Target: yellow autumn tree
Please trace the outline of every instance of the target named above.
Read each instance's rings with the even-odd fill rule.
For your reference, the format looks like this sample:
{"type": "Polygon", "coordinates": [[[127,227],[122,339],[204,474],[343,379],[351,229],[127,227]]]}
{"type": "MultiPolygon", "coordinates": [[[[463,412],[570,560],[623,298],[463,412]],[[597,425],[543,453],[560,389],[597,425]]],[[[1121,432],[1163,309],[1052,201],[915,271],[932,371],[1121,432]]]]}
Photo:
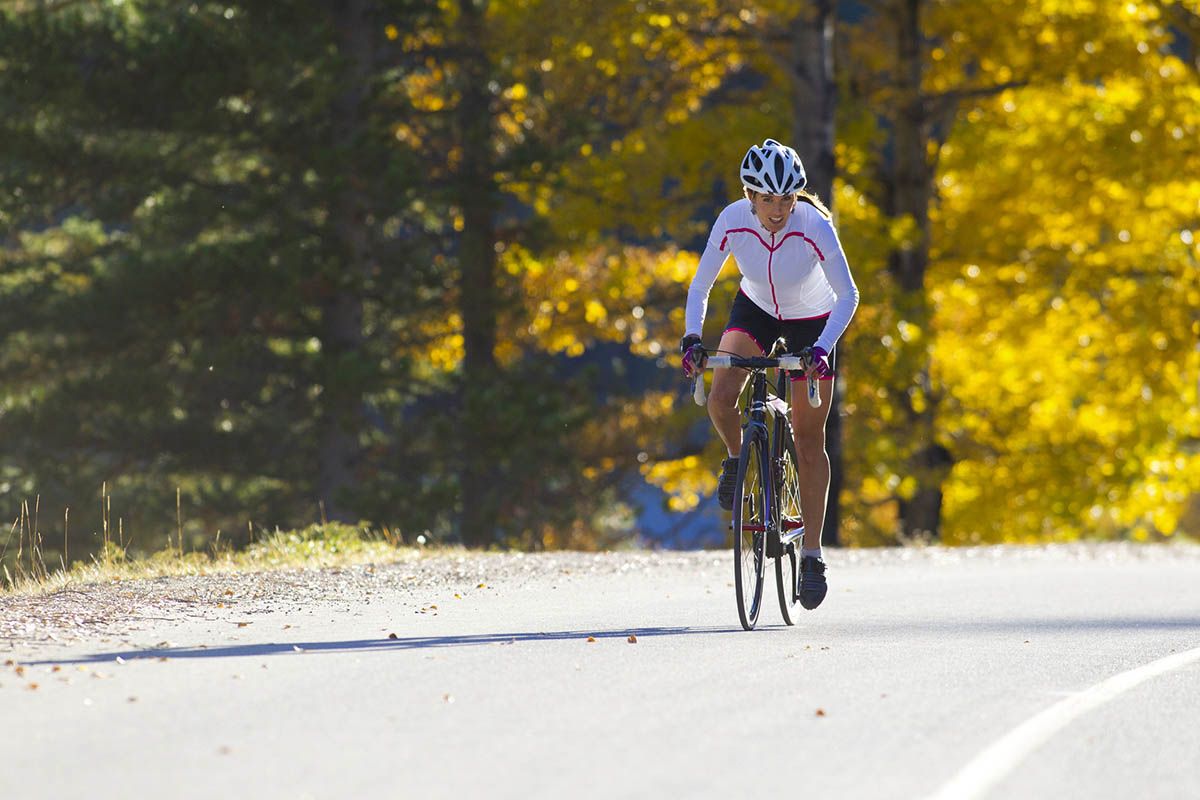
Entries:
{"type": "MultiPolygon", "coordinates": [[[[931,2],[921,2],[921,86],[931,198],[926,222],[895,211],[887,159],[898,98],[885,1],[845,29],[836,190],[837,224],[865,299],[843,345],[847,470],[843,539],[861,545],[896,541],[902,507],[918,488],[911,468],[913,452],[932,443],[949,454],[945,474],[937,476],[943,540],[955,543],[1178,533],[1196,512],[1196,368],[1196,64],[1173,55],[1188,25],[1163,15],[1194,12],[1195,3],[931,2]],[[918,315],[899,294],[893,258],[926,234],[928,251],[918,315]],[[935,421],[929,430],[912,425],[914,415],[935,421]]],[[[795,18],[789,3],[666,2],[587,5],[586,25],[549,3],[494,3],[488,17],[504,76],[496,82],[495,181],[517,210],[509,228],[502,213],[495,244],[499,306],[495,358],[507,370],[541,356],[569,361],[611,351],[624,366],[600,370],[601,399],[568,431],[583,456],[573,468],[586,485],[610,487],[633,467],[672,495],[672,508],[690,508],[712,489],[717,442],[701,453],[683,434],[704,419],[670,378],[634,378],[621,370],[672,369],[684,291],[714,212],[739,193],[734,166],[748,142],[779,132],[792,110],[786,75],[764,45],[795,18]]],[[[442,334],[429,345],[442,369],[456,370],[462,359],[461,319],[452,314],[432,323],[442,334]]],[[[714,294],[707,338],[716,338],[734,283],[729,265],[714,294]]],[[[578,544],[588,537],[538,532],[542,544],[578,544]]]]}
{"type": "Polygon", "coordinates": [[[944,149],[942,163],[935,361],[954,421],[948,432],[961,456],[947,490],[946,522],[952,541],[1020,541],[1120,535],[1169,536],[1184,530],[1183,516],[1200,490],[1200,406],[1197,395],[1200,300],[1200,179],[1200,74],[1175,55],[1174,35],[1154,4],[1128,3],[1089,18],[1082,30],[1045,27],[1038,41],[1105,54],[1103,78],[1070,72],[1060,85],[1017,89],[971,109],[961,134],[944,149]]]}
{"type": "Polygon", "coordinates": [[[657,362],[663,354],[662,331],[679,323],[673,314],[695,257],[660,241],[631,243],[615,215],[578,213],[574,198],[594,192],[612,176],[594,170],[608,154],[645,152],[643,134],[663,118],[685,119],[719,83],[721,41],[699,46],[684,29],[688,13],[670,13],[670,4],[554,3],[536,2],[443,3],[445,27],[413,34],[413,49],[430,51],[426,69],[397,88],[420,113],[403,118],[395,130],[398,140],[444,143],[445,157],[431,164],[431,177],[446,184],[450,196],[431,199],[431,208],[444,209],[446,235],[463,243],[447,253],[455,311],[422,323],[424,335],[407,355],[451,376],[488,375],[486,384],[465,380],[467,423],[455,430],[462,443],[460,494],[474,499],[464,506],[463,536],[470,527],[475,545],[490,541],[479,529],[500,519],[504,541],[537,546],[593,546],[609,542],[594,509],[620,507],[614,485],[673,437],[674,386],[665,391],[657,362]],[[539,480],[532,462],[554,452],[555,488],[493,492],[497,484],[539,480]],[[590,350],[613,345],[624,353],[612,371],[590,350]],[[509,474],[513,450],[532,448],[523,476],[509,474]],[[502,404],[504,426],[489,420],[476,432],[469,421],[486,419],[502,404]],[[465,43],[476,49],[458,59],[437,55],[465,43]]]}

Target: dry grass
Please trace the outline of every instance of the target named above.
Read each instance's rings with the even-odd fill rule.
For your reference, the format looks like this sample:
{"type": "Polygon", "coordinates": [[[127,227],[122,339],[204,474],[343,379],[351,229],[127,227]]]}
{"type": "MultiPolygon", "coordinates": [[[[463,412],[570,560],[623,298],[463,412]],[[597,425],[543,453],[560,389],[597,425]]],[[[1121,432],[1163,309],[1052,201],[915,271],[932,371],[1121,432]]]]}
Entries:
{"type": "MultiPolygon", "coordinates": [[[[43,559],[42,537],[37,529],[36,503],[33,510],[23,505],[22,514],[8,534],[9,545],[15,537],[18,544],[12,558],[0,562],[0,594],[42,594],[85,584],[123,580],[352,565],[366,563],[382,564],[408,561],[419,557],[422,548],[407,546],[393,533],[337,523],[316,524],[304,529],[267,533],[242,551],[221,545],[219,539],[208,550],[187,552],[177,543],[148,556],[130,556],[121,536],[115,541],[110,537],[106,518],[102,550],[87,561],[78,561],[68,566],[61,558],[58,567],[49,568],[43,559]]],[[[0,559],[10,550],[6,544],[0,559]]]]}

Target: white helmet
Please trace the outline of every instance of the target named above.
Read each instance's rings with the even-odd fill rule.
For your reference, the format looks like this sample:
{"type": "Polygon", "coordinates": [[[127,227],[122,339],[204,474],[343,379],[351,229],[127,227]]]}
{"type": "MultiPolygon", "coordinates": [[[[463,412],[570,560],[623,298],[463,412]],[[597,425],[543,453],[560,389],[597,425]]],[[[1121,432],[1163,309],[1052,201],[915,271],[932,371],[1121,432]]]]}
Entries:
{"type": "Polygon", "coordinates": [[[766,139],[761,147],[752,145],[741,162],[740,173],[743,186],[757,192],[776,195],[794,194],[806,186],[806,174],[800,158],[795,150],[772,139],[766,139]]]}

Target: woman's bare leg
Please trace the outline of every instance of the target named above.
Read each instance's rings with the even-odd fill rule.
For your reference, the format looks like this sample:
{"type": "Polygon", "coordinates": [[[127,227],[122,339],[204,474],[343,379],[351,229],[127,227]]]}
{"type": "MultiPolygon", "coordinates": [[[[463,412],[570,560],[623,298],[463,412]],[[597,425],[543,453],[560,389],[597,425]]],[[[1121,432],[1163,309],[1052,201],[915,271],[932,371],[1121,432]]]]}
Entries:
{"type": "Polygon", "coordinates": [[[794,440],[798,462],[797,466],[802,516],[805,524],[803,547],[807,550],[817,550],[820,546],[830,480],[830,463],[825,447],[825,428],[830,409],[834,384],[834,380],[822,380],[817,382],[822,404],[817,409],[810,406],[805,395],[806,381],[793,382],[791,413],[794,440]]]}
{"type": "MultiPolygon", "coordinates": [[[[737,457],[741,448],[742,431],[738,400],[750,373],[740,368],[718,368],[713,370],[713,381],[707,404],[710,419],[726,447],[729,457],[737,457]]],[[[727,331],[723,334],[719,347],[723,351],[746,357],[762,356],[762,351],[752,337],[741,331],[727,331]]]]}

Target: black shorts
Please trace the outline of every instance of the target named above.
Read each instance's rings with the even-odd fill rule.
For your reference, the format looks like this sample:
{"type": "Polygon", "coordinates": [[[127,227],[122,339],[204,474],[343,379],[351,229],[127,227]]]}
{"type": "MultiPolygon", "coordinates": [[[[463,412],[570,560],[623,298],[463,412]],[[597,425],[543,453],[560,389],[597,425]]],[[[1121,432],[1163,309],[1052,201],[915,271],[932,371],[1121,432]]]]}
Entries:
{"type": "MultiPolygon", "coordinates": [[[[764,354],[770,350],[776,340],[783,336],[786,344],[785,352],[795,353],[814,345],[824,329],[829,314],[813,318],[790,320],[779,320],[756,305],[749,297],[739,290],[735,298],[725,331],[737,330],[747,334],[753,339],[764,354]]],[[[827,355],[831,371],[830,380],[836,373],[836,347],[827,355]]]]}

